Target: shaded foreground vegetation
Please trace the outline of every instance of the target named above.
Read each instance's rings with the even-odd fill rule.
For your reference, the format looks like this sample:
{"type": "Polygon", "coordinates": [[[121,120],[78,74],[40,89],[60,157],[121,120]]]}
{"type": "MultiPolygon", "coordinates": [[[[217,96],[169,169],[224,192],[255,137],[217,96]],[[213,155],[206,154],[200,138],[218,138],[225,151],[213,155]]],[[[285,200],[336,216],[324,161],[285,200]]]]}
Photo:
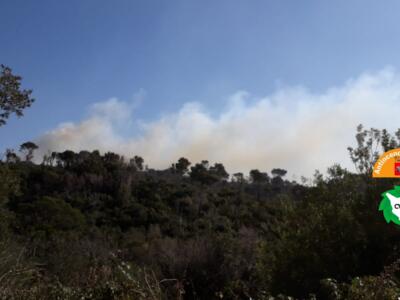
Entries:
{"type": "MultiPolygon", "coordinates": [[[[399,295],[400,261],[398,255],[399,230],[397,226],[386,224],[377,209],[381,193],[397,184],[399,180],[374,180],[370,178],[373,163],[381,152],[400,146],[400,129],[393,137],[385,130],[364,130],[361,125],[357,130],[357,146],[348,150],[358,173],[353,174],[337,165],[329,168],[325,177],[316,171],[313,181],[301,184],[285,180],[286,170],[273,169],[270,176],[265,172],[253,169],[246,178],[241,172],[229,176],[222,164],[209,165],[208,160],[193,165],[184,157],[166,170],[153,170],[148,168],[140,156],[127,160],[114,153],[101,154],[97,151],[49,153],[40,165],[32,163],[37,145],[31,142],[22,143],[18,153],[8,149],[0,163],[0,299],[294,299],[396,299],[399,295]]],[[[10,116],[22,116],[24,110],[34,102],[30,90],[21,89],[21,77],[13,74],[9,67],[0,64],[0,127],[6,124],[10,116]]]]}
{"type": "Polygon", "coordinates": [[[51,153],[44,157],[42,165],[31,163],[37,145],[29,142],[21,145],[20,154],[8,149],[0,165],[0,299],[292,299],[376,299],[396,299],[400,294],[400,230],[396,225],[387,224],[378,209],[381,193],[400,183],[397,179],[374,180],[369,176],[378,152],[399,146],[399,135],[392,137],[387,132],[359,127],[357,134],[357,146],[349,151],[358,173],[351,173],[337,165],[330,168],[325,177],[316,171],[312,184],[299,183],[285,180],[286,170],[275,169],[269,174],[253,169],[247,177],[238,172],[230,177],[222,164],[209,165],[207,161],[192,165],[183,158],[166,170],[148,169],[139,155],[127,160],[114,153],[101,154],[97,151],[51,153]]]}

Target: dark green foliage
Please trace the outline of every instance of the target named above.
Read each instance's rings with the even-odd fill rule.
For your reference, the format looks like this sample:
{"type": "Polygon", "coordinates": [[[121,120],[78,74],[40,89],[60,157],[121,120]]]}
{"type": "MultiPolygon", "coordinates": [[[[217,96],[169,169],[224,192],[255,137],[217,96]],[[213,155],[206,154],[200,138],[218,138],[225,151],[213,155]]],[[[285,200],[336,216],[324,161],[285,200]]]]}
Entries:
{"type": "Polygon", "coordinates": [[[133,169],[141,171],[144,169],[143,162],[144,164],[144,160],[143,158],[139,156],[136,156],[130,160],[130,164],[133,169]]]}
{"type": "Polygon", "coordinates": [[[172,169],[176,171],[177,173],[182,174],[182,175],[187,173],[188,171],[188,169],[191,164],[189,160],[183,157],[179,159],[178,162],[172,165],[172,169]]]}
{"type": "Polygon", "coordinates": [[[31,96],[32,90],[22,90],[20,86],[21,86],[21,77],[13,74],[11,69],[3,65],[0,65],[0,126],[5,125],[8,118],[13,114],[19,117],[23,115],[23,110],[31,105],[35,101],[31,96]]]}
{"type": "Polygon", "coordinates": [[[16,209],[19,214],[21,214],[21,219],[23,223],[29,230],[39,231],[43,231],[50,233],[57,231],[79,230],[84,226],[85,220],[80,211],[72,207],[67,203],[64,200],[52,197],[45,196],[32,202],[20,204],[16,209]]]}
{"type": "MultiPolygon", "coordinates": [[[[62,287],[82,289],[90,278],[92,268],[107,268],[112,277],[118,272],[113,255],[118,255],[120,260],[152,269],[156,278],[169,279],[159,288],[164,295],[176,295],[185,292],[186,299],[213,298],[216,294],[228,297],[243,297],[257,293],[258,289],[251,281],[255,281],[258,245],[265,228],[271,225],[268,201],[256,201],[253,182],[227,182],[229,175],[222,164],[217,163],[209,167],[206,161],[195,165],[187,177],[189,162],[181,158],[174,167],[163,171],[143,170],[138,157],[126,164],[118,154],[81,151],[77,153],[68,150],[60,153],[52,153],[46,157],[42,165],[30,164],[13,159],[1,164],[6,180],[16,180],[15,190],[10,191],[11,184],[2,187],[7,211],[14,216],[5,227],[27,247],[29,259],[44,267],[45,279],[53,283],[60,282],[60,287],[53,287],[57,291],[62,287]]],[[[291,194],[296,185],[285,181],[283,191],[278,194],[272,193],[268,182],[262,182],[262,188],[257,195],[265,199],[291,194]]],[[[126,284],[114,280],[114,284],[126,284]]],[[[52,294],[54,290],[41,292],[52,294]]],[[[47,282],[44,287],[51,288],[47,282]]]]}
{"type": "Polygon", "coordinates": [[[10,168],[7,164],[4,164],[0,162],[0,208],[3,208],[3,205],[8,202],[9,198],[15,196],[19,193],[19,189],[20,179],[14,170],[10,168]]]}
{"type": "Polygon", "coordinates": [[[25,161],[31,161],[33,158],[33,154],[36,149],[38,149],[38,147],[35,143],[31,142],[24,142],[20,147],[20,152],[24,154],[25,156],[25,161]]]}
{"type": "Polygon", "coordinates": [[[252,182],[260,184],[265,183],[269,181],[269,177],[267,173],[263,172],[261,172],[257,169],[253,169],[255,170],[251,170],[249,174],[250,175],[250,179],[252,182]]]}
{"type": "Polygon", "coordinates": [[[197,181],[205,185],[210,185],[228,179],[229,175],[226,171],[223,165],[219,163],[215,163],[214,166],[209,167],[209,162],[205,160],[201,161],[203,162],[197,164],[191,168],[190,177],[195,181],[197,181]]]}
{"type": "Polygon", "coordinates": [[[283,169],[277,168],[271,170],[271,174],[275,177],[284,177],[286,175],[287,171],[283,169]]]}
{"type": "MultiPolygon", "coordinates": [[[[390,149],[398,141],[384,130],[358,130],[358,147],[351,150],[352,158],[360,173],[354,174],[334,164],[324,175],[316,171],[312,186],[286,181],[284,169],[273,169],[271,179],[266,172],[251,170],[248,180],[243,173],[235,173],[231,182],[223,164],[210,165],[206,160],[189,168],[190,162],[183,158],[166,170],[151,170],[143,166],[143,160],[138,156],[127,162],[118,154],[82,151],[78,153],[69,150],[47,155],[41,165],[20,161],[13,151],[7,151],[4,162],[0,163],[0,274],[8,274],[0,280],[1,296],[6,299],[275,299],[343,299],[395,299],[400,293],[400,274],[398,250],[400,232],[395,225],[386,223],[378,209],[381,193],[400,184],[396,179],[374,180],[366,173],[371,165],[371,149],[390,149]]],[[[35,149],[28,144],[25,149],[35,149]]]]}

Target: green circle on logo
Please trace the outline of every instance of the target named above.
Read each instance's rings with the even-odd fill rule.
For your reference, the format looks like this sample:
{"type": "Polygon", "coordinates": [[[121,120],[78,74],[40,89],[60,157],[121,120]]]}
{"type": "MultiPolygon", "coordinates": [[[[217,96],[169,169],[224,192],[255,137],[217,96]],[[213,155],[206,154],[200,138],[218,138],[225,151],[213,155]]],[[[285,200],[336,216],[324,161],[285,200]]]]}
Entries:
{"type": "Polygon", "coordinates": [[[386,191],[387,192],[382,193],[382,199],[379,206],[379,211],[383,211],[383,214],[386,221],[388,223],[392,222],[398,225],[400,225],[400,186],[395,186],[394,189],[386,191]]]}

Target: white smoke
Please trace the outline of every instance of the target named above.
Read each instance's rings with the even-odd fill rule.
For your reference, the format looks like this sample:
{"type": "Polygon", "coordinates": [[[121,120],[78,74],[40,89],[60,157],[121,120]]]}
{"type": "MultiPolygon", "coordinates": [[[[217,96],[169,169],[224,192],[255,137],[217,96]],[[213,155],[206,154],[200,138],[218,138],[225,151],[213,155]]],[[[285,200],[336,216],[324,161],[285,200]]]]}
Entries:
{"type": "Polygon", "coordinates": [[[317,169],[324,170],[335,162],[351,168],[351,164],[348,157],[347,146],[353,145],[356,126],[361,123],[369,127],[386,128],[392,131],[400,126],[398,115],[400,111],[400,75],[393,69],[388,68],[375,73],[365,73],[355,79],[348,80],[344,85],[332,88],[320,93],[313,93],[302,87],[283,88],[272,94],[263,98],[254,98],[247,92],[239,91],[228,99],[226,109],[215,118],[199,103],[186,103],[179,111],[151,122],[141,122],[140,134],[129,137],[120,133],[125,123],[139,122],[133,115],[134,107],[128,103],[114,99],[92,105],[90,116],[79,123],[65,123],[39,137],[37,141],[42,151],[89,150],[111,151],[130,157],[137,155],[142,156],[150,167],[159,168],[166,168],[180,157],[186,157],[193,162],[198,162],[204,159],[214,162],[222,162],[230,173],[238,171],[246,172],[254,168],[266,171],[276,167],[288,169],[293,174],[310,176],[317,169]]]}

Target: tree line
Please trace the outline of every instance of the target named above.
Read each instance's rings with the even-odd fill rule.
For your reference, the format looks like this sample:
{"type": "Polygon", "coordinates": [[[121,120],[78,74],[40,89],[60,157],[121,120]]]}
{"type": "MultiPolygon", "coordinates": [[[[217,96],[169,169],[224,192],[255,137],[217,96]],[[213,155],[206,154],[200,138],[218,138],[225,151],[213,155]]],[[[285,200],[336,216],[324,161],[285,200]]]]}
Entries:
{"type": "MultiPolygon", "coordinates": [[[[183,157],[164,170],[156,170],[148,167],[139,155],[127,160],[115,153],[94,151],[68,151],[48,153],[39,164],[32,162],[37,146],[31,142],[23,143],[18,151],[7,150],[0,162],[0,299],[333,299],[396,299],[400,294],[400,264],[399,255],[400,231],[396,225],[386,223],[378,208],[382,192],[400,184],[398,179],[372,179],[371,172],[376,157],[382,152],[400,146],[400,134],[359,126],[356,133],[356,145],[348,150],[357,172],[351,172],[335,164],[324,173],[316,172],[310,184],[286,180],[286,170],[276,168],[269,173],[262,170],[252,170],[247,177],[242,172],[229,175],[221,163],[211,164],[206,160],[193,164],[183,157]]],[[[0,96],[8,92],[0,80],[0,96]]],[[[2,115],[5,121],[9,115],[2,115]]]]}

